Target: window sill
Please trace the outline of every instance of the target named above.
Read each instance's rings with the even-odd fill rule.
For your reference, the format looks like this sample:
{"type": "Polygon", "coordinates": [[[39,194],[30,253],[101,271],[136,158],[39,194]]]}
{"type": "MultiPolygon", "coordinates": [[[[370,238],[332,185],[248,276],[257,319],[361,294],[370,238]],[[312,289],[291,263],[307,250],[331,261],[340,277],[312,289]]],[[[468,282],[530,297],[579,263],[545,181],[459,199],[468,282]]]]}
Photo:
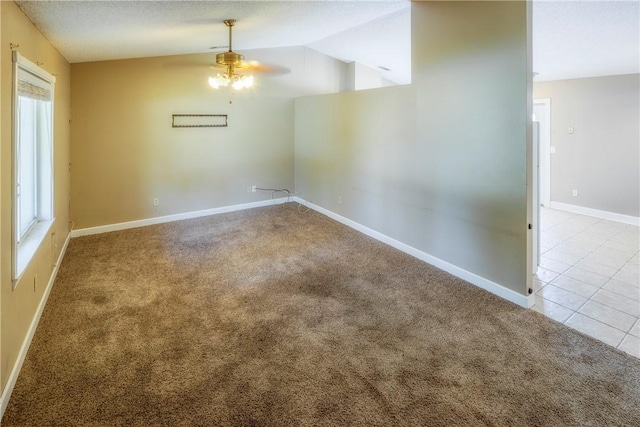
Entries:
{"type": "Polygon", "coordinates": [[[16,269],[14,281],[14,289],[22,275],[33,258],[36,252],[41,246],[45,238],[53,227],[55,219],[45,221],[41,221],[37,223],[22,242],[20,242],[17,248],[17,254],[16,269]]]}

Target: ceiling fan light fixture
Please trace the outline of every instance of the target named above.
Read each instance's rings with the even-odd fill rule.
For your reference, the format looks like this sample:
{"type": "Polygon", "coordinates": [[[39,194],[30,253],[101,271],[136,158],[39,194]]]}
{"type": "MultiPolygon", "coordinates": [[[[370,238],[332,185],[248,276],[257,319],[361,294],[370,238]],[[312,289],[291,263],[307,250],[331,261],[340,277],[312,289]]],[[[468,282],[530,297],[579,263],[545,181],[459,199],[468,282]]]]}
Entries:
{"type": "Polygon", "coordinates": [[[251,75],[243,75],[242,77],[241,75],[240,81],[242,81],[243,85],[243,87],[247,88],[252,86],[254,81],[254,77],[251,75]]]}
{"type": "Polygon", "coordinates": [[[216,64],[226,67],[226,72],[223,74],[218,73],[216,77],[209,77],[208,81],[211,87],[217,89],[222,86],[227,86],[231,85],[234,90],[239,90],[253,86],[254,77],[250,75],[236,74],[234,68],[241,68],[245,65],[244,56],[232,51],[232,28],[236,21],[235,19],[229,19],[224,21],[225,25],[229,28],[229,51],[217,54],[216,57],[216,64]]]}
{"type": "Polygon", "coordinates": [[[219,73],[218,73],[216,77],[209,77],[208,81],[211,87],[215,89],[217,89],[222,86],[228,86],[230,79],[226,76],[219,73]]]}
{"type": "Polygon", "coordinates": [[[240,89],[251,87],[253,83],[253,76],[236,75],[230,80],[232,81],[231,85],[234,90],[242,90],[240,89]]]}

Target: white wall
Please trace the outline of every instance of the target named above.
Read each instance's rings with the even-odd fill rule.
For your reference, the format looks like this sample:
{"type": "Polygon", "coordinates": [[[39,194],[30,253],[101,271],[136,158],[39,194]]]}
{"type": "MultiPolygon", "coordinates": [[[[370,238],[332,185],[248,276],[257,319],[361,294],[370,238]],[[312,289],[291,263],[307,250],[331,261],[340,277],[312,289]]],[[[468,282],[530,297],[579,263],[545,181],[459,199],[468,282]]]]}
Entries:
{"type": "Polygon", "coordinates": [[[380,72],[357,62],[348,63],[349,81],[349,90],[364,90],[374,88],[378,88],[383,86],[383,80],[380,72]]]}
{"type": "Polygon", "coordinates": [[[551,98],[551,144],[557,151],[551,155],[551,201],[636,217],[640,217],[640,74],[625,75],[565,80],[536,83],[534,87],[535,98],[551,98]],[[573,189],[578,190],[578,196],[572,196],[573,189]],[[574,133],[569,135],[569,127],[574,128],[574,133]]]}
{"type": "Polygon", "coordinates": [[[296,190],[302,191],[305,199],[447,262],[522,295],[527,294],[526,263],[527,204],[526,185],[526,144],[530,129],[530,53],[527,40],[527,4],[522,2],[412,2],[413,85],[303,98],[296,101],[296,190]]]}

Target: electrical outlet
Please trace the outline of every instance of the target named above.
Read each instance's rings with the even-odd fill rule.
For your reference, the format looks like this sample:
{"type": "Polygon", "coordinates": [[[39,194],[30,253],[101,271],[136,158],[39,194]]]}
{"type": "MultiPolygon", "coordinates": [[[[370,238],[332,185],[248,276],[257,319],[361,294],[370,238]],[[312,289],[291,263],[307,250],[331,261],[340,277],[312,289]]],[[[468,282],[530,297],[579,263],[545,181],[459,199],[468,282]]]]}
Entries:
{"type": "Polygon", "coordinates": [[[338,196],[338,204],[341,205],[343,204],[343,198],[342,196],[338,196]]]}
{"type": "Polygon", "coordinates": [[[251,188],[251,192],[256,192],[257,190],[257,186],[255,185],[254,184],[251,188]]]}
{"type": "Polygon", "coordinates": [[[572,190],[572,195],[573,197],[577,197],[578,195],[578,191],[579,190],[576,189],[572,190]]]}
{"type": "Polygon", "coordinates": [[[159,198],[154,198],[153,201],[153,206],[159,206],[159,198]]]}

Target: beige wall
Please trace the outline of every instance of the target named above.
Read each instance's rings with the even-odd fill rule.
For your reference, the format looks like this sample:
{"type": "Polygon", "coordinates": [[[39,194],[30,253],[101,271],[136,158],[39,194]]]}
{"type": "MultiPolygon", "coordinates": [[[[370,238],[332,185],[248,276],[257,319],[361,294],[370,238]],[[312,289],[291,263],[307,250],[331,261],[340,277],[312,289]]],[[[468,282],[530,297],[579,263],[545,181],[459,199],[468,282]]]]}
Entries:
{"type": "Polygon", "coordinates": [[[535,83],[534,88],[535,98],[551,98],[551,144],[557,151],[551,155],[551,201],[563,203],[636,217],[640,215],[640,74],[577,79],[535,83]],[[571,196],[574,189],[578,190],[578,197],[571,196]],[[569,126],[574,128],[574,134],[568,134],[569,126]]]}
{"type": "Polygon", "coordinates": [[[294,97],[340,91],[347,87],[347,65],[303,47],[245,51],[246,57],[289,67],[290,73],[257,77],[256,88],[232,96],[227,90],[215,91],[207,86],[209,54],[75,64],[70,66],[11,2],[2,2],[1,120],[0,205],[2,261],[0,383],[4,387],[52,269],[51,265],[67,236],[69,176],[67,165],[71,149],[71,217],[77,229],[267,199],[271,195],[245,192],[248,185],[294,188],[294,182],[305,198],[417,248],[520,293],[525,294],[526,210],[525,167],[527,68],[525,3],[415,3],[413,7],[413,85],[298,99],[294,97]],[[11,79],[10,42],[20,44],[20,52],[57,76],[55,117],[56,249],[46,243],[24,275],[27,284],[38,274],[38,289],[21,282],[13,293],[10,284],[11,79]],[[171,129],[171,114],[228,113],[229,128],[171,129]],[[160,206],[153,208],[152,199],[160,198],[160,206]],[[73,122],[68,126],[70,104],[73,122]]]}
{"type": "Polygon", "coordinates": [[[474,274],[499,284],[521,295],[527,295],[526,260],[527,237],[526,146],[529,137],[530,59],[527,37],[527,6],[525,2],[425,2],[412,4],[412,85],[298,99],[296,106],[296,188],[310,201],[474,274]]]}
{"type": "Polygon", "coordinates": [[[247,186],[294,189],[294,97],[303,94],[340,91],[345,85],[346,64],[305,47],[242,51],[246,58],[285,67],[291,72],[276,74],[256,74],[255,87],[232,94],[228,88],[213,89],[207,84],[213,54],[201,54],[72,64],[72,127],[71,141],[72,175],[71,217],[78,229],[263,200],[271,197],[270,193],[246,193],[247,186]],[[228,128],[171,128],[171,114],[228,114],[228,128]],[[160,198],[160,206],[153,208],[153,198],[160,198]]]}
{"type": "Polygon", "coordinates": [[[1,58],[0,87],[1,116],[0,121],[1,140],[0,161],[0,251],[1,255],[0,272],[1,278],[0,301],[0,387],[4,390],[32,320],[53,270],[52,266],[59,254],[68,235],[69,170],[69,127],[70,71],[69,64],[30,22],[13,2],[2,1],[0,5],[1,16],[0,21],[2,43],[0,47],[1,58]],[[11,223],[12,201],[11,191],[12,125],[12,58],[9,43],[20,45],[18,51],[30,61],[42,63],[41,67],[56,76],[54,119],[54,150],[55,237],[45,240],[14,291],[11,290],[11,223]],[[38,278],[35,290],[33,285],[36,274],[38,278]]]}

